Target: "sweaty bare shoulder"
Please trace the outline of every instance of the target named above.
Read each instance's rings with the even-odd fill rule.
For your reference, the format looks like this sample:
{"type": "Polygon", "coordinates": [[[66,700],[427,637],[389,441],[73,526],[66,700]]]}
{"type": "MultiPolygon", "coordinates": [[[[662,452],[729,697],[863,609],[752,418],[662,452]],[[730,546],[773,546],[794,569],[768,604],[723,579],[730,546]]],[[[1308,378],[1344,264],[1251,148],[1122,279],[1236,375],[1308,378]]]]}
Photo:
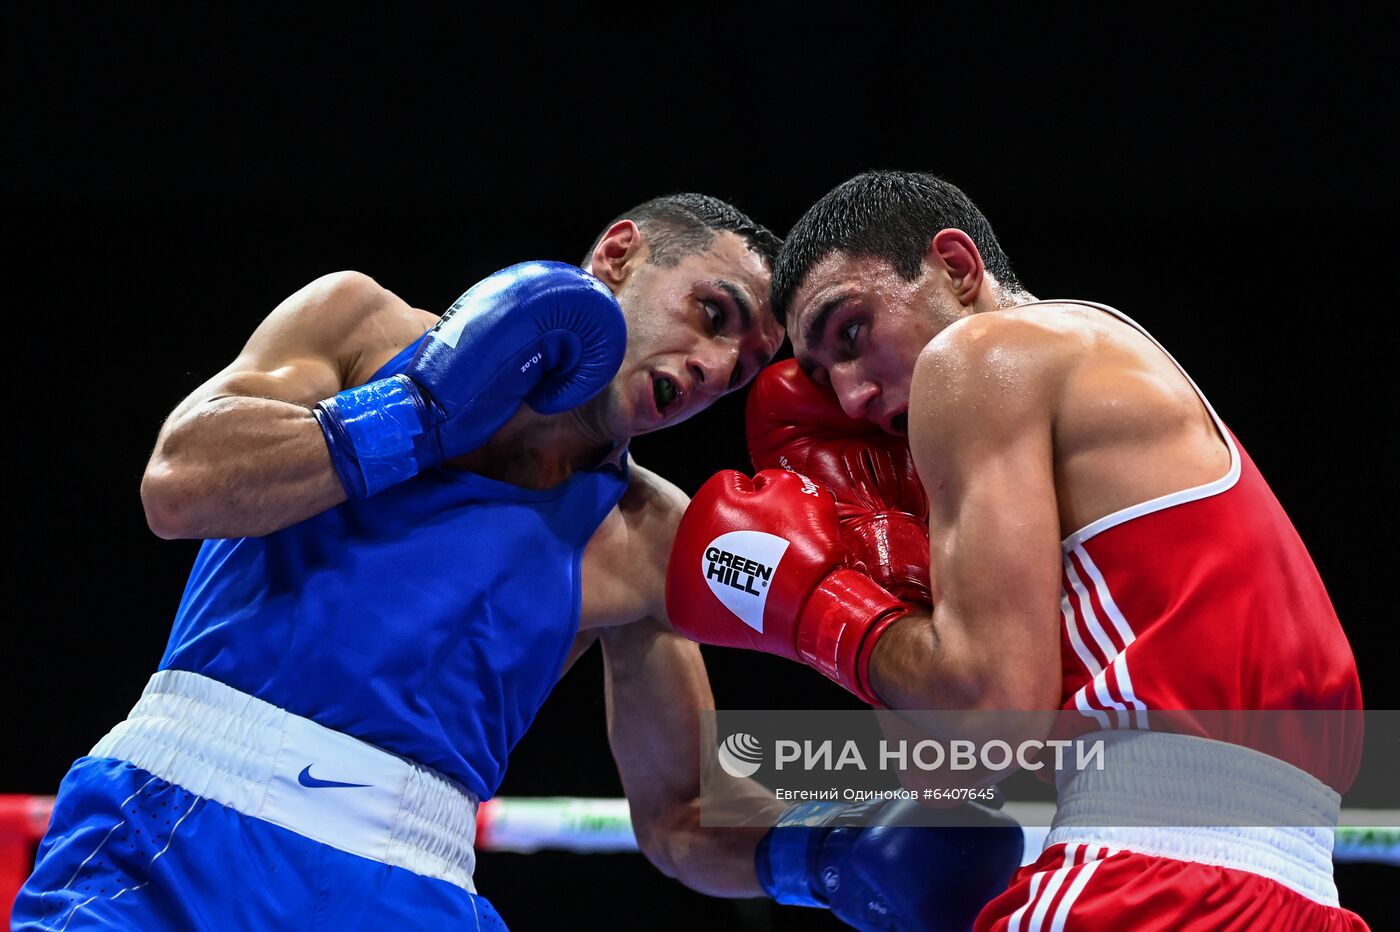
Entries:
{"type": "Polygon", "coordinates": [[[911,387],[910,406],[911,441],[917,430],[925,430],[939,423],[975,422],[988,424],[1051,402],[1082,345],[1083,335],[1056,315],[1033,309],[1011,309],[971,315],[946,328],[925,347],[916,361],[911,387]]]}
{"type": "Polygon", "coordinates": [[[641,466],[634,461],[631,466],[629,487],[618,504],[633,531],[655,543],[664,543],[668,552],[681,517],[689,503],[689,497],[675,485],[655,472],[641,466]]]}
{"type": "Polygon", "coordinates": [[[399,350],[422,334],[436,320],[435,316],[416,309],[363,273],[346,271],[327,274],[307,284],[278,305],[258,327],[240,354],[241,364],[262,372],[314,358],[335,366],[342,387],[358,384],[399,350]]]}
{"type": "Polygon", "coordinates": [[[672,483],[633,462],[628,489],[590,541],[584,555],[584,598],[582,626],[599,627],[630,623],[645,618],[664,618],[664,589],[666,565],[676,530],[689,498],[672,483]]]}
{"type": "Polygon", "coordinates": [[[1055,445],[1062,522],[1068,534],[1104,516],[1157,497],[1214,481],[1230,470],[1230,453],[1209,412],[1185,375],[1154,341],[1130,324],[1100,310],[1077,306],[1066,312],[1090,337],[1063,391],[1056,420],[1055,445]]]}

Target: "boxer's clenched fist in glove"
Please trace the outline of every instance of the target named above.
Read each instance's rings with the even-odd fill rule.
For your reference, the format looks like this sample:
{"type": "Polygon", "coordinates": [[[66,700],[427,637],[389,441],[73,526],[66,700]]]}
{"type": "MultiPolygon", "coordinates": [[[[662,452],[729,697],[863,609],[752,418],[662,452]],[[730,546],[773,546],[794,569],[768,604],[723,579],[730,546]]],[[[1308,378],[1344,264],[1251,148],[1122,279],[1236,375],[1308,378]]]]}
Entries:
{"type": "Polygon", "coordinates": [[[853,559],[843,543],[836,503],[831,493],[800,474],[768,469],[751,479],[733,470],[716,474],[699,490],[679,525],[668,564],[666,592],[667,612],[675,629],[694,641],[763,651],[805,662],[870,704],[880,705],[868,684],[869,661],[876,641],[890,624],[908,612],[904,604],[852,565],[853,559]]]}
{"type": "Polygon", "coordinates": [[[755,471],[779,468],[803,474],[835,494],[843,541],[875,581],[905,601],[930,605],[928,503],[905,438],[891,435],[870,422],[847,417],[833,393],[809,379],[792,359],[771,365],[760,374],[749,394],[746,412],[746,430],[749,452],[755,471]]]}
{"type": "Polygon", "coordinates": [[[779,903],[829,908],[839,918],[856,929],[896,932],[959,932],[970,929],[982,906],[1003,891],[1020,862],[1025,837],[1016,821],[995,810],[971,802],[939,814],[908,800],[876,800],[853,805],[830,802],[803,802],[789,809],[758,845],[755,868],[764,890],[779,903]]]}
{"type": "Polygon", "coordinates": [[[619,305],[605,284],[582,270],[563,263],[538,261],[515,265],[489,276],[462,295],[428,334],[402,373],[349,389],[319,403],[314,409],[338,475],[350,498],[362,498],[481,445],[525,403],[541,414],[559,413],[584,403],[606,385],[621,364],[626,344],[626,326],[619,305]]]}

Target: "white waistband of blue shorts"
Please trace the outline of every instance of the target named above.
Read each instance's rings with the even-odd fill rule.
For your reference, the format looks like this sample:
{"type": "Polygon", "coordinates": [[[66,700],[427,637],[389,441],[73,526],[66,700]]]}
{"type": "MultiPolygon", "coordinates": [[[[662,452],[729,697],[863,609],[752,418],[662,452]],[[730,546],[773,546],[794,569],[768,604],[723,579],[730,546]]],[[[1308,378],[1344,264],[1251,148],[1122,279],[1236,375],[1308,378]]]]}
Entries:
{"type": "Polygon", "coordinates": [[[473,873],[477,800],[464,788],[432,770],[294,714],[200,674],[166,669],[153,675],[129,717],[98,742],[90,756],[125,760],[160,778],[251,817],[261,819],[340,850],[448,882],[474,893],[473,873]]]}
{"type": "Polygon", "coordinates": [[[1272,879],[1324,906],[1339,905],[1332,869],[1333,832],[1340,814],[1340,796],[1307,772],[1272,757],[1237,745],[1191,736],[1141,731],[1102,731],[1081,737],[1083,743],[1104,739],[1104,770],[1062,771],[1058,789],[1057,811],[1045,844],[1081,843],[1247,871],[1272,879]]]}

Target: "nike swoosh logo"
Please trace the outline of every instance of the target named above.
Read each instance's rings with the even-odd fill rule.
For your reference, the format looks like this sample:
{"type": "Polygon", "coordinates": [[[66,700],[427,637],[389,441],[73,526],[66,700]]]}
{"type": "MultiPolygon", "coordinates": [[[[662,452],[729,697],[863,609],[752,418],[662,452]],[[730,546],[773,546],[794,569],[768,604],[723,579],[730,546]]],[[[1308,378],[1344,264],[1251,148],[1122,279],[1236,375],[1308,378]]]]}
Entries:
{"type": "Polygon", "coordinates": [[[298,774],[298,781],[302,786],[310,788],[351,787],[365,787],[370,785],[324,780],[310,776],[311,765],[309,765],[298,774]]]}

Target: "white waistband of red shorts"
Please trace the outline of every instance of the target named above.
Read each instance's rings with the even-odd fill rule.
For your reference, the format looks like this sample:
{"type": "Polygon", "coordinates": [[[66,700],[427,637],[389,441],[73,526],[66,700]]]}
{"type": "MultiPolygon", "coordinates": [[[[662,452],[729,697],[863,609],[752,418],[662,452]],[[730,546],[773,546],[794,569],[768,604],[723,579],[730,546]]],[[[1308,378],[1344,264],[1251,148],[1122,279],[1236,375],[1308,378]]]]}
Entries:
{"type": "Polygon", "coordinates": [[[123,760],[205,798],[338,849],[451,883],[472,893],[477,800],[461,786],[434,771],[196,673],[168,670],[155,673],[129,716],[96,744],[90,756],[123,760]]]}
{"type": "Polygon", "coordinates": [[[1104,768],[1060,773],[1057,810],[1045,846],[1068,843],[1102,846],[1251,872],[1272,879],[1322,905],[1339,905],[1332,870],[1333,831],[1340,814],[1340,795],[1311,775],[1274,757],[1236,745],[1192,736],[1141,731],[1103,731],[1080,737],[1080,742],[1104,741],[1104,768]]]}

